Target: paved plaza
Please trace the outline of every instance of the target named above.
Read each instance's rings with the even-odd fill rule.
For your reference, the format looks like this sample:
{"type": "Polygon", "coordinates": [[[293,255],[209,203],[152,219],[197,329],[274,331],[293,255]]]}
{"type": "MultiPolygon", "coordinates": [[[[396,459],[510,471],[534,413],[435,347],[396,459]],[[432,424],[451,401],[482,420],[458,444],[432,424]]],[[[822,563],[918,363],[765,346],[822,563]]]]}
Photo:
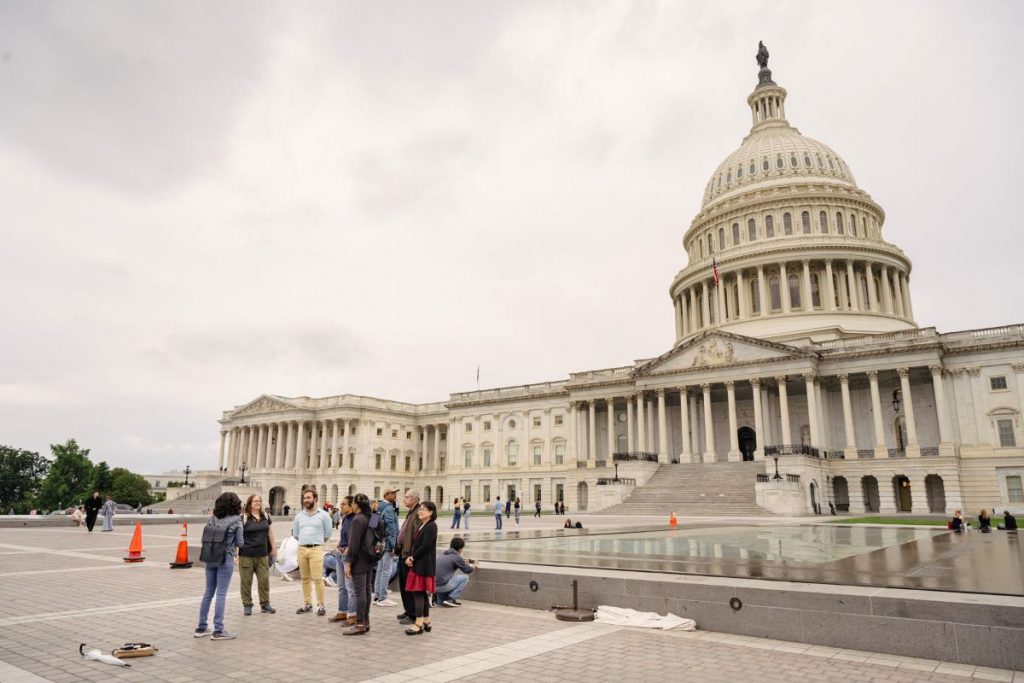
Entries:
{"type": "MultiPolygon", "coordinates": [[[[112,533],[89,533],[71,528],[0,528],[0,574],[4,598],[0,603],[0,682],[129,680],[178,682],[223,679],[433,681],[621,681],[642,680],[733,681],[962,681],[969,680],[1024,681],[1024,673],[708,632],[662,632],[557,621],[551,613],[467,601],[462,608],[435,609],[433,633],[407,638],[394,619],[397,609],[373,607],[369,636],[342,638],[340,628],[313,614],[295,615],[301,596],[299,584],[272,578],[271,595],[278,614],[243,617],[235,578],[228,596],[226,626],[240,635],[236,641],[218,642],[192,638],[203,581],[202,569],[169,570],[180,528],[172,525],[145,527],[146,562],[128,566],[122,560],[132,529],[124,523],[112,533]],[[132,669],[81,660],[77,647],[83,642],[106,651],[127,641],[146,641],[160,648],[157,656],[133,660],[132,669]]],[[[336,605],[337,589],[328,588],[328,607],[336,605]]]]}

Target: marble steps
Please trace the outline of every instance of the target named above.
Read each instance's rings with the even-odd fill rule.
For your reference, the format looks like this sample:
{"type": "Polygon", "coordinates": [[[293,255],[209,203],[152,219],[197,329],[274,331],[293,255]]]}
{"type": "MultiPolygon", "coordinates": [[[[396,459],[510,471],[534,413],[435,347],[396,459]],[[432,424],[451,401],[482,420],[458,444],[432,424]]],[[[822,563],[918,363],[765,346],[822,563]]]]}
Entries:
{"type": "Polygon", "coordinates": [[[635,488],[623,502],[605,509],[603,513],[612,514],[659,515],[674,511],[678,515],[714,514],[729,515],[761,515],[768,514],[756,503],[754,486],[757,474],[765,472],[763,462],[728,462],[721,463],[662,465],[645,485],[635,488]]]}

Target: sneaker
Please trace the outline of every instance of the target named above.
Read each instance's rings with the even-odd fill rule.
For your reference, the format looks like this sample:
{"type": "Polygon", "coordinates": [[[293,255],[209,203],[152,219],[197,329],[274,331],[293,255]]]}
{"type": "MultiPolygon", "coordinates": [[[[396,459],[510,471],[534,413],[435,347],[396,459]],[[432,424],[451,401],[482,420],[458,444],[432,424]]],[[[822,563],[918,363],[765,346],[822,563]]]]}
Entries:
{"type": "Polygon", "coordinates": [[[382,599],[384,600],[379,600],[374,603],[377,605],[383,607],[393,607],[397,606],[397,602],[393,601],[389,599],[382,599]]]}
{"type": "Polygon", "coordinates": [[[237,634],[231,632],[225,631],[216,631],[211,635],[211,640],[231,640],[237,638],[237,634]]]}
{"type": "Polygon", "coordinates": [[[400,620],[408,618],[411,618],[409,614],[405,612],[403,612],[397,615],[396,614],[396,619],[400,620]]]}
{"type": "Polygon", "coordinates": [[[312,605],[307,603],[301,607],[296,610],[296,614],[301,614],[309,612],[313,609],[312,605]]]}
{"type": "Polygon", "coordinates": [[[261,613],[268,613],[272,614],[276,613],[276,609],[272,607],[269,603],[261,605],[261,613]]]}
{"type": "Polygon", "coordinates": [[[244,608],[244,615],[249,617],[252,613],[253,607],[252,605],[245,605],[244,608]]]}
{"type": "Polygon", "coordinates": [[[327,586],[336,587],[338,585],[335,579],[331,576],[326,576],[328,577],[325,577],[324,581],[327,586]]]}
{"type": "Polygon", "coordinates": [[[326,613],[326,609],[324,605],[320,604],[318,607],[316,612],[318,616],[324,616],[326,613]]]}
{"type": "Polygon", "coordinates": [[[443,601],[441,606],[451,608],[457,607],[460,605],[456,601],[450,599],[443,601]]]}
{"type": "Polygon", "coordinates": [[[201,638],[207,636],[211,634],[211,630],[207,629],[202,629],[196,628],[193,634],[193,638],[201,638]]]}
{"type": "Polygon", "coordinates": [[[462,605],[461,601],[460,601],[456,599],[450,598],[445,602],[449,602],[456,606],[460,606],[462,605]]]}

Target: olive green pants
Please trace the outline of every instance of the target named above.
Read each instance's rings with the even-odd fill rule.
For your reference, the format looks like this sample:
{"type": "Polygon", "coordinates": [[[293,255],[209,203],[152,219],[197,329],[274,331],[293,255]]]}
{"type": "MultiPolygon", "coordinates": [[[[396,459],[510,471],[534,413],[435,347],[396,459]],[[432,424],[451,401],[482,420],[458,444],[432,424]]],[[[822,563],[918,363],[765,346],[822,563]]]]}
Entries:
{"type": "Polygon", "coordinates": [[[270,604],[269,587],[269,564],[267,556],[253,557],[247,557],[241,556],[239,560],[240,586],[243,605],[248,606],[253,605],[251,593],[253,573],[257,580],[260,606],[270,604]]]}

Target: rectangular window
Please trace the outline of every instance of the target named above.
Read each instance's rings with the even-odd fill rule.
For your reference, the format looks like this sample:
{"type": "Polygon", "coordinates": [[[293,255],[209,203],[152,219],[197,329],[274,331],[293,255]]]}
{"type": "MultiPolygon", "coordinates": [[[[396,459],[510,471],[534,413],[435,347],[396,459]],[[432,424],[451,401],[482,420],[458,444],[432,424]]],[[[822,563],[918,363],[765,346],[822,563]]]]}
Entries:
{"type": "Polygon", "coordinates": [[[542,446],[534,446],[533,451],[533,465],[541,465],[542,450],[542,446]]]}
{"type": "Polygon", "coordinates": [[[422,471],[423,469],[423,458],[421,455],[418,459],[418,471],[422,471]]]}
{"type": "Polygon", "coordinates": [[[1024,503],[1024,485],[1022,485],[1022,476],[1006,476],[1006,482],[1008,497],[1008,501],[1012,503],[1024,503]]]}
{"type": "Polygon", "coordinates": [[[555,415],[554,418],[554,425],[557,426],[562,426],[563,424],[563,416],[561,415],[555,415]]]}
{"type": "Polygon", "coordinates": [[[485,502],[490,502],[491,498],[491,488],[489,484],[485,484],[483,487],[483,498],[485,502]]]}
{"type": "Polygon", "coordinates": [[[355,435],[357,431],[357,429],[354,425],[352,428],[351,426],[351,435],[355,435]]]}
{"type": "Polygon", "coordinates": [[[492,448],[483,448],[483,467],[491,467],[492,452],[492,448]]]}
{"type": "Polygon", "coordinates": [[[390,467],[391,471],[395,471],[397,468],[397,456],[395,455],[391,455],[390,458],[390,467]]]}
{"type": "Polygon", "coordinates": [[[564,502],[564,484],[556,484],[555,489],[555,495],[556,501],[560,502],[564,502]]]}
{"type": "Polygon", "coordinates": [[[483,430],[486,431],[490,431],[491,429],[491,422],[489,421],[484,421],[483,424],[483,430]]]}
{"type": "Polygon", "coordinates": [[[518,447],[515,442],[511,442],[508,447],[508,466],[512,467],[518,465],[518,447]]]}
{"type": "Polygon", "coordinates": [[[412,436],[412,432],[408,431],[406,433],[406,438],[407,440],[411,440],[412,436]]]}
{"type": "Polygon", "coordinates": [[[534,490],[534,502],[541,501],[542,490],[542,486],[539,484],[535,484],[533,488],[534,490]]]}
{"type": "Polygon", "coordinates": [[[1015,447],[1016,445],[1012,419],[1001,419],[997,421],[1000,444],[1001,447],[1015,447]]]}
{"type": "Polygon", "coordinates": [[[374,499],[376,500],[380,500],[380,486],[375,486],[374,489],[374,499]]]}
{"type": "Polygon", "coordinates": [[[464,452],[464,468],[472,468],[472,450],[467,448],[464,452]]]}
{"type": "Polygon", "coordinates": [[[994,376],[990,378],[990,386],[993,391],[998,390],[1005,390],[1008,388],[1006,378],[1005,376],[994,376]]]}
{"type": "Polygon", "coordinates": [[[447,431],[442,431],[440,434],[440,440],[442,441],[446,441],[447,439],[447,431]]]}
{"type": "Polygon", "coordinates": [[[533,417],[532,419],[532,423],[533,427],[541,427],[541,418],[539,417],[533,417]]]}
{"type": "Polygon", "coordinates": [[[439,470],[443,472],[444,471],[446,471],[446,457],[442,455],[439,459],[439,470]]]}
{"type": "Polygon", "coordinates": [[[376,454],[375,455],[375,469],[380,470],[382,465],[382,454],[378,453],[376,454]]]}
{"type": "MultiPolygon", "coordinates": [[[[349,457],[349,467],[350,469],[354,469],[354,464],[355,454],[350,452],[349,457]]],[[[378,470],[379,468],[379,463],[377,468],[378,470]]]]}
{"type": "Polygon", "coordinates": [[[391,437],[393,438],[397,438],[398,431],[396,430],[392,430],[391,433],[391,437]]]}
{"type": "Polygon", "coordinates": [[[466,433],[472,432],[472,423],[467,422],[464,426],[465,426],[465,432],[468,432],[466,433]]]}
{"type": "Polygon", "coordinates": [[[555,445],[555,464],[558,465],[564,464],[565,447],[563,444],[555,445]]]}
{"type": "Polygon", "coordinates": [[[405,459],[405,471],[409,472],[410,470],[411,472],[411,457],[407,456],[405,459]]]}

